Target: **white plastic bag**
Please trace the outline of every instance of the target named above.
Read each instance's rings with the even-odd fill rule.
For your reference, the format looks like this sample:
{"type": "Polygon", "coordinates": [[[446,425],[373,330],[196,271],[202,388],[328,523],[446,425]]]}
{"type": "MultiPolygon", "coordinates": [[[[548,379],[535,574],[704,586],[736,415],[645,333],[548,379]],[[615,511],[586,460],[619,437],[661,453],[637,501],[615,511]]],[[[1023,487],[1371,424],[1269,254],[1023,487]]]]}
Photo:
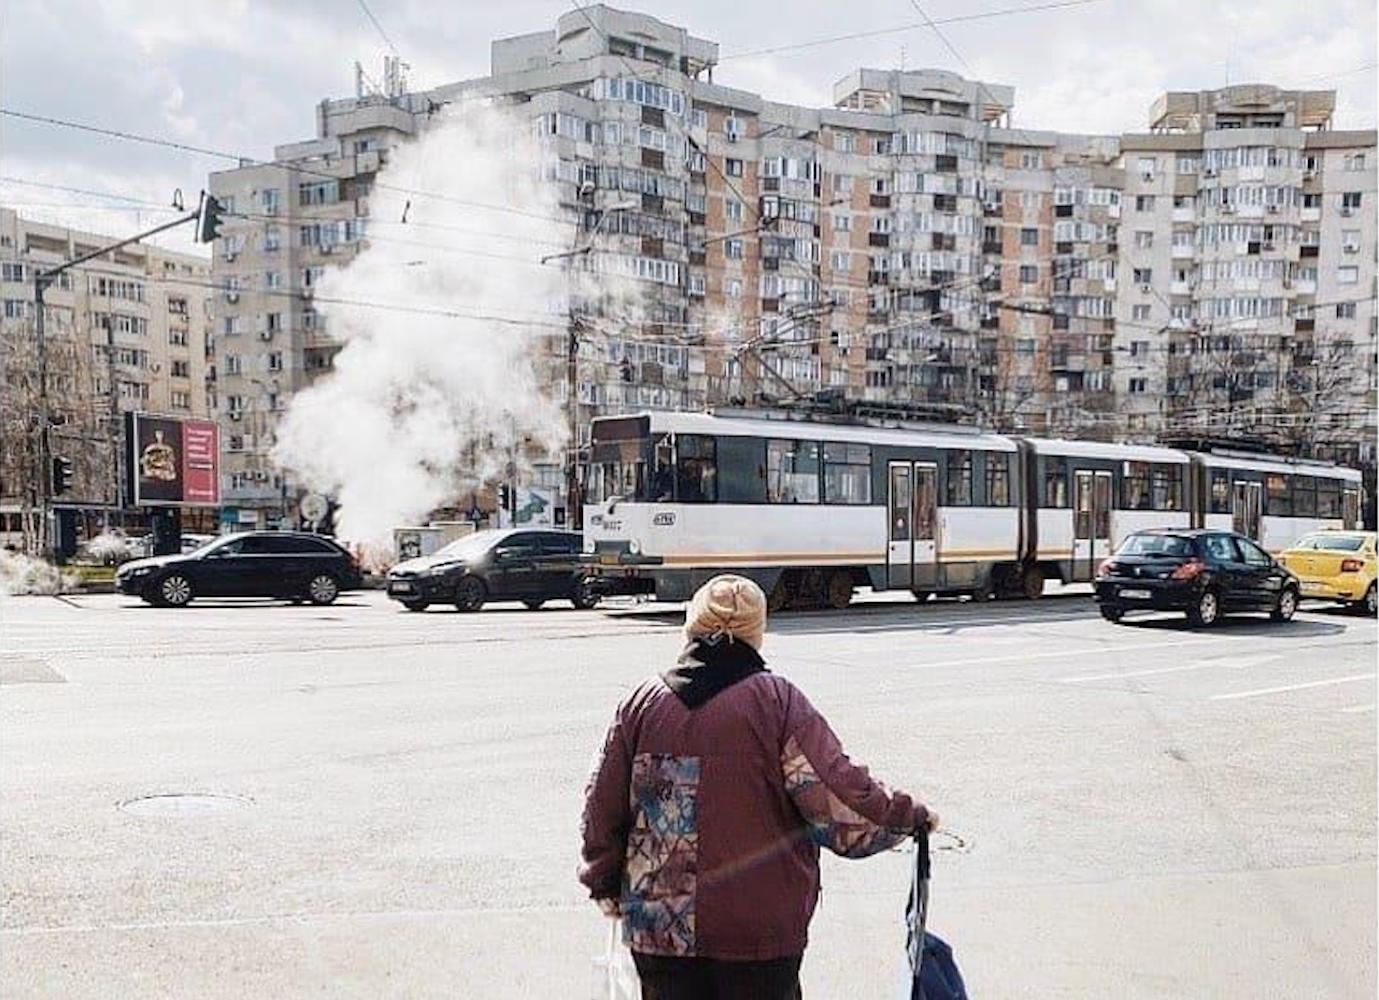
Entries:
{"type": "Polygon", "coordinates": [[[641,1000],[642,996],[640,982],[631,951],[621,940],[621,920],[611,920],[608,944],[605,954],[594,959],[594,975],[591,1000],[641,1000]]]}

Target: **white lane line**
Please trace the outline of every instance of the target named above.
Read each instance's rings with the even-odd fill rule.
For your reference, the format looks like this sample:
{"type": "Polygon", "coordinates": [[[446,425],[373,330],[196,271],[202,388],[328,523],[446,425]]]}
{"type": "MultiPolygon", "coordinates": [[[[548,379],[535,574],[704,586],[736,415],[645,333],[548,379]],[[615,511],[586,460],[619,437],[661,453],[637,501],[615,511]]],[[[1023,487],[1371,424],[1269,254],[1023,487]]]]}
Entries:
{"type": "Polygon", "coordinates": [[[1058,682],[1068,684],[1148,676],[1178,672],[1197,670],[1213,666],[1222,665],[1218,662],[1203,662],[1200,663],[1134,671],[1122,672],[1116,672],[1060,678],[1058,682]]]}
{"type": "Polygon", "coordinates": [[[1302,683],[1268,688],[1214,695],[1209,700],[1230,700],[1246,698],[1340,684],[1375,679],[1375,673],[1365,673],[1302,683]]]}
{"type": "Polygon", "coordinates": [[[1356,714],[1376,711],[1376,703],[1367,704],[1350,706],[1340,709],[1341,712],[1347,714],[1356,714]]]}

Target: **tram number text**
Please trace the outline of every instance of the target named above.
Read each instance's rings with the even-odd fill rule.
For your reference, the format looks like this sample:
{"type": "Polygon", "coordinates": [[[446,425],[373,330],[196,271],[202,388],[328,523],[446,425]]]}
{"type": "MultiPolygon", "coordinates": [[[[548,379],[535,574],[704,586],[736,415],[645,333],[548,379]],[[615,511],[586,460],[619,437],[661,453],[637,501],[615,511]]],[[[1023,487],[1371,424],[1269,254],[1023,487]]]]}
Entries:
{"type": "Polygon", "coordinates": [[[676,519],[676,514],[673,512],[663,512],[654,515],[652,522],[653,526],[674,526],[676,519]]]}

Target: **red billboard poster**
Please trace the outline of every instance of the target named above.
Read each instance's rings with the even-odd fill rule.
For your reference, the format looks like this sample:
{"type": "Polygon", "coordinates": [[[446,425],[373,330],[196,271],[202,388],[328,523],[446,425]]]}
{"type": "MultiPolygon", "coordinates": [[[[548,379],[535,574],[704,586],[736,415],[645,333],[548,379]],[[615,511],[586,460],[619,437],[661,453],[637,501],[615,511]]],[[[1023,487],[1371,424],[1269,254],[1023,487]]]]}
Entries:
{"type": "Polygon", "coordinates": [[[128,464],[131,502],[136,506],[217,506],[219,502],[219,434],[217,425],[211,421],[178,418],[132,412],[127,419],[128,464]]]}

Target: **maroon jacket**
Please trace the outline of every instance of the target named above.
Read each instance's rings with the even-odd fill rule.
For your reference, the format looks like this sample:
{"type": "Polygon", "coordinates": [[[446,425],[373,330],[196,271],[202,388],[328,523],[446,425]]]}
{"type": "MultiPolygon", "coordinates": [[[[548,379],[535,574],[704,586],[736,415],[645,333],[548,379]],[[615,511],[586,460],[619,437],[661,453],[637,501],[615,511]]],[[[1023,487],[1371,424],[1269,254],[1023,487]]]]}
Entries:
{"type": "Polygon", "coordinates": [[[889,791],[846,756],[826,721],[788,680],[766,672],[752,647],[735,642],[719,655],[709,647],[708,666],[696,661],[693,644],[677,670],[642,684],[619,705],[588,786],[582,824],[583,846],[579,877],[594,899],[618,898],[627,942],[635,952],[736,960],[762,960],[802,954],[819,889],[819,845],[846,857],[861,858],[897,845],[928,816],[924,807],[903,793],[889,791]]]}

